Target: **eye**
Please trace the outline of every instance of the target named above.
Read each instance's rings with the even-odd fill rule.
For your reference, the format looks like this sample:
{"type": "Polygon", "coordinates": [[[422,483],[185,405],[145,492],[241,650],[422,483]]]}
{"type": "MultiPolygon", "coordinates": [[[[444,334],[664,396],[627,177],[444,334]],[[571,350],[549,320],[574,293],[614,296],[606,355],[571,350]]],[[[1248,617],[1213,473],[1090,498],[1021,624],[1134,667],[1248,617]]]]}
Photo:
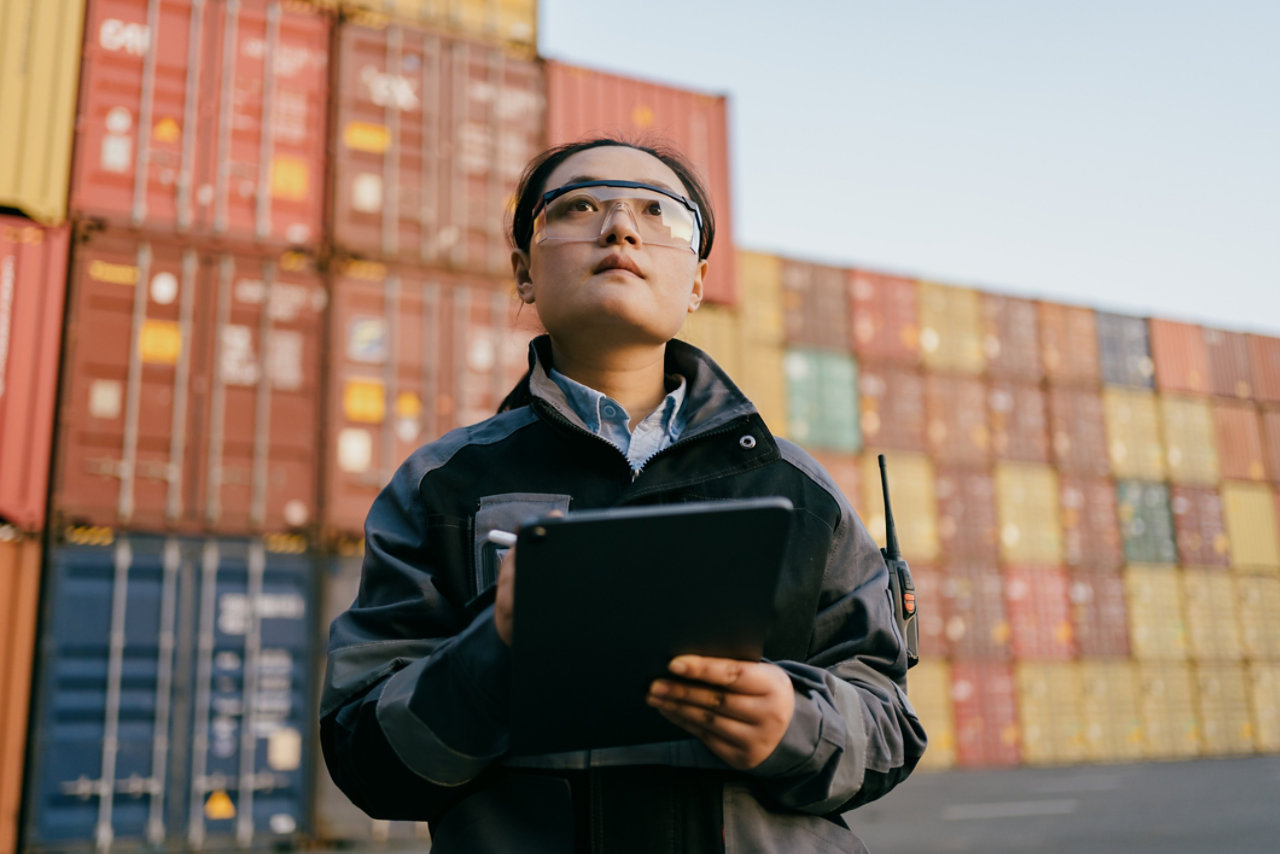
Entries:
{"type": "Polygon", "coordinates": [[[644,213],[650,216],[661,217],[664,211],[662,202],[658,200],[651,200],[644,206],[644,213]]]}

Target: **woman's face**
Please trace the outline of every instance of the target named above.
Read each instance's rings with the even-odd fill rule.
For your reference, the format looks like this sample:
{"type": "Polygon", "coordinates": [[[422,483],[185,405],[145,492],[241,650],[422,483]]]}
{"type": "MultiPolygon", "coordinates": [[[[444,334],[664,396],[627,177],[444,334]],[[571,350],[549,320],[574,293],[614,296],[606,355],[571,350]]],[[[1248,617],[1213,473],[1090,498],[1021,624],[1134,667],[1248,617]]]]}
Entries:
{"type": "MultiPolygon", "coordinates": [[[[678,333],[685,317],[699,306],[707,264],[688,248],[647,245],[625,212],[607,214],[599,237],[589,242],[560,242],[532,243],[528,252],[513,252],[513,265],[521,298],[536,308],[541,322],[558,345],[581,344],[598,347],[664,344],[678,333]]],[[[687,189],[668,165],[644,151],[622,146],[603,146],[577,152],[559,165],[548,177],[544,192],[572,183],[589,180],[625,180],[657,185],[687,196],[687,189]]]]}

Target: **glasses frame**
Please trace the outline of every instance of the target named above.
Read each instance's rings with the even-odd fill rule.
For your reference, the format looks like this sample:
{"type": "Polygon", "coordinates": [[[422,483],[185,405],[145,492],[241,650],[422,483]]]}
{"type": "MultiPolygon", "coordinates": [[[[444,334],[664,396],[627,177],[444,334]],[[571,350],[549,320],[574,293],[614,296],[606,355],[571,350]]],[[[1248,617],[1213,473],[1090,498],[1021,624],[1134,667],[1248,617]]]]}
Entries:
{"type": "Polygon", "coordinates": [[[689,210],[694,215],[696,230],[690,249],[697,254],[700,248],[703,231],[703,223],[699,207],[690,199],[666,188],[646,183],[623,180],[592,180],[565,185],[546,192],[531,213],[534,220],[544,211],[548,204],[561,196],[578,189],[592,187],[609,187],[629,189],[643,189],[659,193],[678,202],[689,210]]]}

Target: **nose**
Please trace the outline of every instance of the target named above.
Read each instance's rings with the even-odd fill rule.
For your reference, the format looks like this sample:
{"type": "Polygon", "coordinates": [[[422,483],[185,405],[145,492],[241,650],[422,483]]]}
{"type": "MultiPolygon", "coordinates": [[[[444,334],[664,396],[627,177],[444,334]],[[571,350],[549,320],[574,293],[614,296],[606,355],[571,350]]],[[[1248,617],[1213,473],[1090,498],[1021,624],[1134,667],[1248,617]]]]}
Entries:
{"type": "Polygon", "coordinates": [[[642,243],[635,218],[630,206],[624,202],[618,201],[605,210],[600,235],[600,241],[607,246],[624,242],[633,245],[638,245],[642,243]]]}

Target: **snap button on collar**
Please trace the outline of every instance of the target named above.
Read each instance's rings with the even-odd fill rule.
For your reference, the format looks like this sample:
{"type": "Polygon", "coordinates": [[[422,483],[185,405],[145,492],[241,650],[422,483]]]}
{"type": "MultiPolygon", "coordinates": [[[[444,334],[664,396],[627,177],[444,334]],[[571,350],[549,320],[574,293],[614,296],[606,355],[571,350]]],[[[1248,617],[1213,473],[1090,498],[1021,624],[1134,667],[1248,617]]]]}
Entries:
{"type": "Polygon", "coordinates": [[[757,442],[754,436],[750,434],[745,434],[739,438],[738,443],[743,450],[750,450],[756,447],[757,442]]]}

